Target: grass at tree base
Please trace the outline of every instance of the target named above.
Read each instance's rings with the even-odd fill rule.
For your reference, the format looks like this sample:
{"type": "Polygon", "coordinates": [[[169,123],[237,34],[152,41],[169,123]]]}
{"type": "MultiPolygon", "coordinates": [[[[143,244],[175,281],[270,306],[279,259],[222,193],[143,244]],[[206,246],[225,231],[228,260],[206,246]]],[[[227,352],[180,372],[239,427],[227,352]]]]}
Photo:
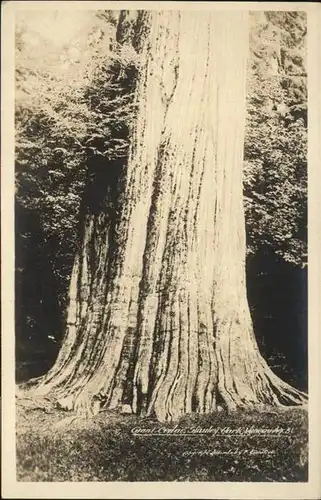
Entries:
{"type": "Polygon", "coordinates": [[[77,419],[67,413],[57,410],[46,400],[37,406],[34,401],[17,400],[17,481],[204,481],[303,482],[308,480],[307,448],[308,436],[308,418],[306,410],[301,408],[271,409],[263,412],[253,411],[236,411],[228,414],[223,411],[207,415],[187,415],[176,424],[161,424],[149,418],[144,419],[130,414],[121,414],[114,412],[102,412],[89,421],[77,419]],[[241,429],[239,435],[216,435],[194,433],[196,429],[241,429]],[[167,434],[163,432],[176,426],[188,434],[193,430],[194,435],[167,434]],[[138,429],[154,429],[153,433],[165,435],[133,435],[138,429]],[[261,429],[261,434],[245,434],[248,428],[261,429]],[[262,434],[263,429],[272,429],[271,433],[262,434]],[[292,431],[288,435],[283,432],[290,427],[292,431]],[[275,435],[275,428],[284,430],[275,435]]]}

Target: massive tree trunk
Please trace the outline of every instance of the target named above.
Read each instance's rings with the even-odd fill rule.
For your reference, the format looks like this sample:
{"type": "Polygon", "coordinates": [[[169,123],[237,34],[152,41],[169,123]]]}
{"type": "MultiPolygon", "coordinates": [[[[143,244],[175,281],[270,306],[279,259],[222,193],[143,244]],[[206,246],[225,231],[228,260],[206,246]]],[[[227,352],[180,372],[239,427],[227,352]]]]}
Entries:
{"type": "Polygon", "coordinates": [[[51,392],[64,400],[66,405],[77,410],[98,408],[100,404],[112,408],[124,403],[130,404],[134,413],[154,415],[161,420],[173,420],[188,412],[213,412],[218,401],[231,408],[261,404],[301,404],[306,397],[276,377],[260,355],[253,332],[246,294],[245,271],[245,227],[242,199],[242,173],[245,109],[245,81],[248,46],[247,14],[239,12],[188,12],[166,11],[145,13],[142,19],[141,67],[136,89],[137,119],[133,132],[117,224],[109,205],[114,186],[107,186],[105,200],[99,209],[84,216],[82,245],[76,258],[70,286],[70,302],[67,333],[56,363],[37,388],[38,393],[51,392]]]}

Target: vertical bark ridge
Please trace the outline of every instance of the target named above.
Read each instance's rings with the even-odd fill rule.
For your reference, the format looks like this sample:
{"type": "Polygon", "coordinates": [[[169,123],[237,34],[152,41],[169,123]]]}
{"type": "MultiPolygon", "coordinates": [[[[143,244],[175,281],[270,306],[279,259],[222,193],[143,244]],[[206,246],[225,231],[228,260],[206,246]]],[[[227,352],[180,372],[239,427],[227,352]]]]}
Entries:
{"type": "MultiPolygon", "coordinates": [[[[165,167],[172,173],[173,185],[172,191],[169,187],[166,192],[172,192],[172,205],[177,213],[176,218],[176,224],[172,222],[171,229],[166,239],[169,256],[170,266],[168,270],[162,274],[170,278],[163,287],[169,290],[173,285],[173,280],[175,285],[172,269],[176,267],[181,271],[178,279],[182,284],[183,290],[189,281],[195,281],[197,277],[191,261],[189,266],[187,265],[187,253],[192,254],[191,250],[185,251],[191,247],[187,237],[187,227],[191,228],[195,219],[194,213],[191,214],[189,208],[190,201],[193,197],[191,194],[191,183],[194,175],[195,161],[195,146],[196,142],[203,143],[207,141],[202,140],[202,134],[198,135],[194,129],[198,128],[199,118],[196,121],[193,115],[196,109],[201,113],[198,104],[208,103],[203,97],[206,85],[202,83],[206,80],[206,73],[208,65],[208,54],[205,60],[198,57],[200,52],[203,51],[208,52],[209,41],[202,39],[202,45],[195,50],[194,58],[190,57],[188,68],[182,79],[182,67],[179,68],[180,82],[183,81],[186,88],[186,93],[196,106],[191,111],[189,117],[184,116],[184,121],[191,124],[191,129],[186,131],[183,126],[183,133],[174,129],[169,130],[169,134],[171,138],[172,144],[169,144],[173,159],[179,158],[178,163],[172,165],[173,161],[170,157],[165,167]],[[179,147],[183,149],[180,143],[180,137],[184,138],[186,135],[192,138],[195,133],[195,140],[190,142],[194,145],[191,152],[187,144],[184,144],[184,148],[183,159],[179,147]],[[193,84],[197,74],[202,84],[200,88],[193,84]],[[192,267],[193,279],[186,275],[186,268],[192,267]],[[183,224],[183,232],[178,229],[183,224]],[[184,192],[186,197],[181,197],[184,192]],[[180,244],[180,253],[178,248],[180,244]]],[[[185,370],[177,368],[173,375],[173,370],[168,370],[167,377],[162,373],[161,380],[166,390],[172,391],[179,383],[177,379],[183,380],[185,370]]],[[[166,116],[168,123],[171,124],[171,118],[175,116],[176,120],[183,103],[175,99],[177,93],[181,95],[178,83],[166,116]]],[[[200,177],[203,177],[204,163],[204,150],[200,154],[200,161],[197,162],[200,177]]],[[[172,356],[178,364],[177,357],[177,349],[173,349],[172,356]]],[[[189,400],[189,407],[191,407],[192,391],[190,391],[189,400]]],[[[200,29],[200,19],[197,19],[196,26],[200,29]]],[[[148,262],[153,262],[149,255],[148,262]]],[[[188,260],[195,260],[195,256],[188,260]]],[[[173,315],[177,314],[174,308],[173,315]]],[[[211,361],[206,364],[210,367],[211,361]]],[[[204,378],[208,380],[209,374],[204,378]]],[[[187,31],[186,24],[183,28],[187,31]]],[[[211,329],[210,323],[207,328],[211,329]]],[[[152,264],[150,268],[155,269],[152,264]]],[[[159,230],[159,223],[156,229],[159,230]]],[[[159,358],[162,359],[161,352],[159,358]]],[[[149,371],[145,368],[146,373],[149,371]]],[[[182,46],[180,50],[184,50],[182,46]]],[[[205,128],[201,123],[201,127],[205,128]]],[[[207,346],[209,346],[208,339],[207,346]]]]}

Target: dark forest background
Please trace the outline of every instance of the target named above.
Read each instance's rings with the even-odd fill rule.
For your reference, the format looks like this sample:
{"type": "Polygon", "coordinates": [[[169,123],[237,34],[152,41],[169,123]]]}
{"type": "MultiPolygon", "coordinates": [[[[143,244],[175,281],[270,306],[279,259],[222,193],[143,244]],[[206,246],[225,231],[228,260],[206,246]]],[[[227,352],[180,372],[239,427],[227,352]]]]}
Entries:
{"type": "MultiPolygon", "coordinates": [[[[117,178],[122,174],[117,166],[127,155],[130,126],[135,116],[133,94],[139,58],[131,44],[117,33],[118,11],[93,11],[80,14],[74,12],[69,18],[70,33],[60,40],[58,29],[65,13],[48,13],[47,25],[26,13],[19,13],[16,24],[16,187],[15,215],[16,229],[16,374],[18,381],[44,373],[55,360],[63,334],[68,295],[68,285],[77,244],[81,202],[85,189],[93,185],[99,199],[99,185],[106,176],[117,178]]],[[[306,18],[303,12],[251,12],[250,51],[248,70],[247,120],[244,161],[244,199],[246,214],[247,246],[247,275],[248,297],[256,334],[261,351],[277,374],[301,389],[307,389],[307,91],[306,58],[306,18]]],[[[129,17],[128,34],[132,28],[129,17]]]]}

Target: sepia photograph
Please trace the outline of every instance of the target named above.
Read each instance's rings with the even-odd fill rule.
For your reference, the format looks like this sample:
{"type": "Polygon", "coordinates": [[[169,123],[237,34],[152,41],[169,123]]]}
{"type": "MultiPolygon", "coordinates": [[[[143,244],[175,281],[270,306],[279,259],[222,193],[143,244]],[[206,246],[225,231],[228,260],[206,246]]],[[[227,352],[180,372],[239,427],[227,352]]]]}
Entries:
{"type": "Polygon", "coordinates": [[[28,10],[20,2],[14,16],[14,174],[14,332],[8,331],[14,342],[15,481],[22,483],[126,483],[129,494],[134,483],[151,482],[161,487],[162,483],[309,483],[310,324],[308,317],[308,130],[310,111],[308,104],[308,13],[302,8],[253,8],[215,8],[177,3],[173,10],[163,1],[149,9],[130,1],[125,8],[94,2],[96,8],[60,8],[60,2],[41,2],[28,10]]]}

